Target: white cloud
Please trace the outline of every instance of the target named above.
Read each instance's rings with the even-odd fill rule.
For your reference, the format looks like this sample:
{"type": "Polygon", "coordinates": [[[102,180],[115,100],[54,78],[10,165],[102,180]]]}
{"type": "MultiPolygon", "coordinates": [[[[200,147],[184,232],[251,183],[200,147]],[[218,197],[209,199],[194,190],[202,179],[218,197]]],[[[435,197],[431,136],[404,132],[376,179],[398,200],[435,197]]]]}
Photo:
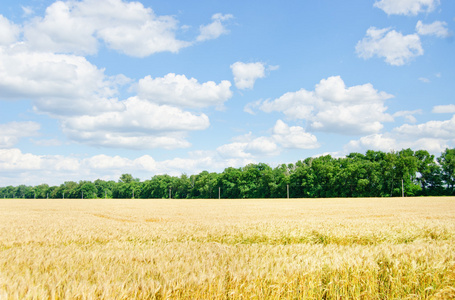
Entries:
{"type": "Polygon", "coordinates": [[[31,171],[35,170],[39,172],[44,171],[63,171],[63,172],[79,170],[80,162],[76,158],[69,156],[67,157],[59,155],[36,155],[29,153],[22,153],[22,151],[16,148],[10,149],[0,149],[0,169],[7,171],[11,171],[15,172],[20,171],[31,171]]]}
{"type": "Polygon", "coordinates": [[[375,133],[382,129],[382,122],[392,121],[394,119],[388,114],[384,112],[388,109],[384,105],[385,100],[390,99],[392,95],[375,90],[371,84],[367,84],[350,87],[346,87],[342,79],[338,75],[321,80],[316,86],[314,91],[309,91],[302,89],[296,92],[289,92],[280,97],[272,101],[268,100],[262,102],[260,109],[265,112],[271,112],[276,111],[283,112],[288,118],[295,119],[303,119],[307,121],[307,126],[314,130],[320,131],[335,132],[349,135],[356,134],[375,133]]]}
{"type": "Polygon", "coordinates": [[[232,96],[231,85],[229,81],[225,80],[218,84],[212,81],[209,81],[201,84],[194,78],[189,79],[184,75],[178,75],[170,73],[163,77],[157,78],[151,78],[151,76],[147,76],[139,81],[138,86],[138,94],[141,98],[157,104],[165,104],[174,105],[182,107],[200,108],[215,105],[220,106],[232,96]]]}
{"type": "Polygon", "coordinates": [[[219,147],[217,149],[218,154],[225,158],[233,158],[231,157],[240,158],[252,158],[252,154],[250,153],[245,152],[248,142],[235,142],[227,144],[226,144],[219,147]]]}
{"type": "Polygon", "coordinates": [[[21,6],[21,7],[23,11],[23,17],[27,17],[35,13],[34,12],[34,11],[32,7],[26,6],[21,6]]]}
{"type": "Polygon", "coordinates": [[[430,24],[424,24],[419,20],[416,25],[416,30],[419,35],[434,35],[441,38],[445,38],[450,36],[449,30],[448,30],[446,22],[436,21],[430,24]]]}
{"type": "Polygon", "coordinates": [[[422,112],[422,110],[418,109],[420,110],[406,111],[400,111],[393,114],[393,117],[404,117],[408,122],[413,123],[417,122],[417,120],[414,116],[414,114],[421,114],[422,112]]]}
{"type": "Polygon", "coordinates": [[[253,155],[262,155],[271,156],[279,154],[280,150],[277,145],[273,138],[269,137],[258,137],[246,144],[245,150],[253,155]]]}
{"type": "Polygon", "coordinates": [[[0,148],[9,148],[17,144],[20,139],[24,137],[29,137],[38,135],[38,130],[40,129],[40,125],[38,123],[29,121],[30,122],[12,122],[4,124],[0,124],[0,148]]]}
{"type": "Polygon", "coordinates": [[[256,101],[247,103],[244,107],[244,112],[246,112],[252,115],[254,115],[256,114],[255,110],[259,107],[260,107],[263,100],[258,100],[256,101]]]}
{"type": "Polygon", "coordinates": [[[9,45],[15,43],[18,39],[20,32],[20,27],[16,25],[11,22],[6,18],[4,16],[0,15],[0,45],[9,45]]]}
{"type": "Polygon", "coordinates": [[[405,36],[398,32],[389,28],[382,29],[378,29],[374,27],[370,27],[367,31],[366,36],[356,44],[356,52],[361,58],[368,59],[374,56],[385,58],[385,62],[391,65],[400,66],[405,64],[415,57],[422,55],[424,52],[422,48],[420,39],[417,34],[405,35],[405,36]]]}
{"type": "Polygon", "coordinates": [[[293,149],[314,149],[320,146],[317,140],[316,136],[306,132],[301,126],[289,126],[281,120],[278,120],[273,127],[271,136],[263,136],[255,138],[251,133],[234,138],[234,142],[220,146],[217,149],[218,154],[225,158],[255,158],[259,156],[271,156],[278,155],[282,148],[293,149]]]}
{"type": "Polygon", "coordinates": [[[215,39],[224,34],[230,33],[228,32],[230,31],[226,29],[224,24],[222,23],[228,20],[233,18],[233,15],[229,14],[225,14],[225,15],[219,13],[212,15],[212,18],[213,22],[207,25],[201,25],[199,29],[200,29],[200,33],[196,40],[199,41],[203,41],[213,39],[215,39]]]}
{"type": "Polygon", "coordinates": [[[386,152],[410,148],[415,150],[422,149],[426,150],[433,154],[438,155],[446,148],[450,147],[447,140],[434,138],[403,139],[391,133],[387,133],[383,134],[376,134],[363,137],[358,140],[351,141],[344,147],[345,153],[356,152],[364,152],[368,150],[374,150],[386,152]]]}
{"type": "Polygon", "coordinates": [[[32,100],[36,109],[40,112],[58,115],[94,114],[101,111],[112,110],[121,110],[125,108],[113,97],[116,93],[116,83],[111,81],[104,75],[104,71],[99,69],[80,56],[30,52],[25,48],[18,45],[10,48],[0,47],[0,94],[2,98],[18,99],[27,98],[32,100]]]}
{"type": "Polygon", "coordinates": [[[221,146],[216,149],[217,153],[222,157],[226,159],[230,159],[234,158],[237,159],[252,159],[258,156],[273,156],[279,154],[280,150],[278,146],[275,142],[273,138],[269,137],[262,136],[257,138],[252,138],[248,141],[244,142],[235,142],[227,144],[221,146]]]}
{"type": "Polygon", "coordinates": [[[76,181],[83,180],[89,180],[93,181],[100,178],[104,180],[116,180],[124,173],[129,173],[144,180],[148,179],[157,174],[166,174],[179,177],[182,173],[197,174],[204,170],[216,170],[220,172],[226,167],[239,167],[256,162],[250,158],[223,158],[213,151],[192,152],[189,158],[181,158],[177,157],[169,160],[157,161],[149,155],[144,155],[133,159],[120,156],[112,156],[101,154],[88,157],[53,155],[37,155],[30,153],[24,153],[18,149],[0,149],[0,169],[4,171],[0,175],[0,180],[7,180],[14,185],[27,184],[34,185],[45,183],[52,185],[59,185],[66,181],[72,180],[76,181]]]}
{"type": "Polygon", "coordinates": [[[18,171],[19,170],[39,170],[42,166],[42,157],[31,154],[24,154],[18,149],[0,149],[0,169],[7,171],[12,170],[18,171]]]}
{"type": "Polygon", "coordinates": [[[447,105],[442,105],[434,106],[432,112],[435,113],[455,113],[455,106],[454,104],[451,104],[447,105]]]}
{"type": "Polygon", "coordinates": [[[169,74],[163,78],[153,79],[149,76],[140,81],[138,85],[140,94],[148,100],[135,97],[124,100],[117,100],[118,87],[131,81],[123,75],[106,77],[102,71],[81,56],[40,52],[29,52],[28,48],[18,45],[14,47],[0,47],[0,95],[5,99],[31,99],[35,111],[46,114],[59,120],[63,131],[71,140],[97,146],[141,149],[158,148],[181,148],[191,146],[186,139],[187,131],[207,129],[210,123],[207,115],[186,112],[174,106],[198,108],[214,105],[220,106],[232,95],[230,81],[198,83],[195,78],[188,79],[183,75],[169,74]],[[159,105],[163,103],[174,105],[159,105]]]}
{"type": "Polygon", "coordinates": [[[281,120],[278,120],[273,128],[273,134],[272,136],[275,142],[276,142],[285,148],[308,149],[314,149],[320,146],[315,135],[305,132],[304,128],[297,126],[289,126],[281,120]]]}
{"type": "Polygon", "coordinates": [[[259,78],[265,78],[265,64],[261,62],[251,63],[236,62],[230,66],[232,70],[235,84],[238,89],[253,89],[255,81],[259,78]]]}
{"type": "Polygon", "coordinates": [[[390,137],[386,134],[374,134],[362,137],[358,140],[351,140],[345,147],[345,152],[351,152],[355,151],[356,152],[360,151],[364,149],[375,150],[387,152],[397,149],[397,143],[395,139],[390,137]]]}
{"type": "Polygon", "coordinates": [[[443,121],[430,121],[425,123],[413,125],[406,124],[396,128],[389,132],[382,134],[374,134],[362,137],[358,140],[351,140],[345,147],[345,152],[360,151],[365,151],[369,149],[383,151],[400,150],[405,148],[418,149],[423,149],[427,150],[431,153],[439,155],[444,149],[455,145],[455,115],[452,119],[443,121]]]}
{"type": "Polygon", "coordinates": [[[425,123],[414,125],[405,124],[393,130],[395,133],[409,137],[422,138],[440,138],[450,140],[455,140],[455,114],[450,120],[440,121],[429,121],[425,123]]]}
{"type": "Polygon", "coordinates": [[[154,53],[164,51],[177,52],[181,48],[189,46],[191,43],[176,39],[175,34],[178,28],[176,19],[171,16],[156,16],[151,8],[146,8],[139,2],[126,2],[119,0],[86,0],[82,1],[56,1],[46,9],[46,14],[43,18],[37,17],[24,27],[24,33],[26,40],[33,48],[44,51],[71,52],[83,54],[93,54],[97,52],[99,46],[98,39],[103,40],[108,47],[131,56],[144,57],[154,53]]]}
{"type": "Polygon", "coordinates": [[[57,139],[44,139],[36,140],[32,139],[32,141],[35,145],[47,147],[53,147],[60,146],[62,145],[62,141],[57,139]]]}
{"type": "Polygon", "coordinates": [[[119,147],[139,149],[160,148],[164,148],[169,149],[187,147],[190,145],[185,138],[185,133],[194,130],[202,130],[207,129],[210,123],[208,117],[204,114],[196,115],[171,106],[161,106],[135,97],[131,97],[123,102],[126,110],[118,112],[117,111],[101,113],[95,116],[78,116],[61,119],[63,132],[67,134],[71,139],[92,145],[111,147],[119,147]]]}
{"type": "Polygon", "coordinates": [[[117,155],[112,157],[112,156],[101,154],[100,155],[96,155],[89,158],[83,159],[83,164],[92,169],[101,169],[105,170],[116,169],[130,168],[133,166],[133,162],[130,159],[121,157],[117,155]]]}
{"type": "Polygon", "coordinates": [[[436,6],[439,5],[439,0],[381,0],[375,2],[373,6],[380,8],[389,15],[395,14],[402,15],[416,15],[421,12],[429,12],[433,11],[436,6]]]}
{"type": "MultiPolygon", "coordinates": [[[[148,100],[134,97],[122,101],[117,99],[118,86],[129,83],[131,80],[122,75],[106,77],[104,71],[91,64],[82,56],[41,52],[30,52],[28,48],[18,45],[11,47],[0,47],[0,97],[7,99],[31,99],[36,112],[47,114],[59,120],[63,131],[71,140],[97,146],[141,149],[158,148],[181,148],[191,146],[186,137],[188,131],[207,129],[210,123],[207,115],[186,112],[175,106],[198,108],[214,105],[221,106],[232,94],[229,81],[223,81],[218,84],[212,81],[199,84],[195,78],[188,79],[183,75],[169,74],[163,78],[152,79],[149,75],[138,83],[140,95],[148,100]],[[160,105],[164,103],[174,105],[160,105]]],[[[12,138],[9,138],[8,146],[12,145],[12,138]]],[[[7,144],[6,139],[2,143],[7,144]]]]}
{"type": "Polygon", "coordinates": [[[93,35],[96,27],[91,21],[77,14],[79,5],[84,5],[84,2],[71,2],[56,1],[46,9],[46,14],[44,18],[36,17],[29,23],[24,26],[24,36],[30,47],[36,50],[55,52],[74,52],[82,54],[96,54],[98,47],[98,43],[97,38],[93,35]]]}

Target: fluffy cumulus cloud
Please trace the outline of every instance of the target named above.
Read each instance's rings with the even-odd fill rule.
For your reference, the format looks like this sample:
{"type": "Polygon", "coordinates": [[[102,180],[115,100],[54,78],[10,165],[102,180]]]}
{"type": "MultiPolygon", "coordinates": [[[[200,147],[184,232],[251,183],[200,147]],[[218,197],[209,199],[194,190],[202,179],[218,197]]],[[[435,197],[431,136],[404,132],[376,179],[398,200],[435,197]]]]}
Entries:
{"type": "Polygon", "coordinates": [[[389,15],[416,15],[422,12],[430,12],[434,10],[437,5],[441,2],[438,0],[381,0],[375,2],[374,6],[381,9],[389,15]]]}
{"type": "Polygon", "coordinates": [[[363,137],[357,140],[350,141],[345,148],[346,152],[357,151],[364,151],[371,149],[384,151],[399,150],[404,148],[421,149],[427,150],[434,154],[440,154],[445,148],[452,147],[455,143],[455,115],[451,119],[442,121],[430,121],[425,123],[412,125],[406,124],[396,128],[389,132],[381,134],[374,134],[363,137]]]}
{"type": "Polygon", "coordinates": [[[212,23],[211,23],[207,25],[201,25],[199,29],[200,33],[196,40],[200,42],[206,40],[215,39],[224,34],[230,33],[229,32],[229,30],[225,27],[224,23],[228,20],[233,18],[233,15],[229,14],[225,14],[217,13],[212,16],[212,23]]]}
{"type": "Polygon", "coordinates": [[[450,120],[440,121],[429,121],[425,123],[413,125],[405,124],[399,127],[394,129],[394,132],[403,136],[410,137],[412,136],[418,138],[439,138],[449,140],[455,140],[455,114],[450,120]]]}
{"type": "Polygon", "coordinates": [[[175,37],[178,26],[177,20],[171,16],[156,16],[151,8],[146,8],[139,2],[127,2],[120,0],[85,0],[83,1],[58,1],[47,7],[45,16],[35,18],[24,27],[24,35],[27,42],[35,49],[39,49],[43,51],[79,53],[80,54],[93,54],[97,52],[100,40],[104,41],[107,46],[118,51],[132,56],[143,57],[158,52],[167,51],[176,52],[192,43],[179,40],[175,37]]]}
{"type": "Polygon", "coordinates": [[[265,64],[260,62],[250,63],[236,62],[230,66],[232,70],[235,84],[238,89],[253,89],[255,81],[259,78],[265,78],[265,64]]]}
{"type": "Polygon", "coordinates": [[[155,148],[166,148],[166,149],[187,147],[190,145],[185,139],[185,132],[195,130],[202,130],[208,128],[210,123],[208,117],[204,114],[195,114],[183,111],[176,107],[163,105],[161,106],[135,97],[131,97],[123,102],[125,106],[125,110],[120,112],[115,111],[102,113],[95,116],[86,115],[67,118],[61,121],[63,130],[68,136],[74,140],[93,145],[111,147],[119,147],[140,149],[155,148]]]}
{"type": "Polygon", "coordinates": [[[383,128],[382,122],[393,121],[393,117],[386,113],[387,108],[384,104],[385,100],[390,99],[392,95],[375,90],[371,84],[367,84],[350,87],[346,87],[344,82],[338,75],[321,80],[316,86],[314,91],[309,91],[302,89],[296,92],[289,92],[278,98],[273,100],[267,100],[257,104],[262,111],[267,112],[271,112],[276,111],[284,113],[289,119],[301,119],[306,120],[308,127],[313,130],[318,131],[334,132],[349,135],[356,134],[375,133],[379,131],[383,128]]]}
{"type": "Polygon", "coordinates": [[[240,158],[252,158],[252,154],[245,151],[246,147],[248,144],[248,142],[235,142],[227,144],[221,146],[217,148],[217,151],[222,157],[227,158],[233,158],[231,157],[240,158]]]}
{"type": "Polygon", "coordinates": [[[416,34],[404,35],[399,32],[389,29],[391,28],[378,29],[374,27],[370,27],[367,31],[366,36],[356,44],[356,52],[361,58],[368,59],[374,56],[383,57],[386,63],[396,66],[400,66],[405,64],[415,57],[420,56],[424,53],[419,36],[416,34]]]}
{"type": "Polygon", "coordinates": [[[297,126],[289,126],[284,122],[282,120],[278,120],[273,128],[273,139],[284,148],[305,149],[314,149],[320,146],[315,136],[305,131],[303,127],[297,126]]]}
{"type": "Polygon", "coordinates": [[[0,124],[0,148],[9,148],[17,144],[20,139],[24,137],[29,137],[38,135],[38,133],[40,126],[38,123],[29,121],[30,122],[12,122],[4,124],[0,124]]]}
{"type": "Polygon", "coordinates": [[[445,38],[450,36],[449,30],[448,30],[446,22],[436,21],[430,24],[426,24],[422,23],[423,22],[419,20],[416,25],[416,30],[419,35],[433,35],[441,38],[445,38]]]}
{"type": "Polygon", "coordinates": [[[186,112],[175,106],[181,106],[197,108],[212,105],[220,105],[231,96],[230,82],[224,81],[219,84],[208,82],[200,84],[194,79],[187,79],[184,75],[178,76],[170,74],[164,78],[153,79],[147,77],[139,82],[139,93],[148,100],[135,97],[125,100],[117,100],[118,86],[130,81],[123,76],[106,77],[104,72],[80,56],[42,52],[32,52],[18,45],[14,47],[0,47],[0,94],[3,99],[31,99],[36,111],[50,116],[59,120],[63,130],[70,139],[96,146],[136,148],[174,148],[189,147],[189,143],[185,138],[185,132],[205,129],[210,125],[207,115],[186,112]]]}
{"type": "Polygon", "coordinates": [[[204,152],[194,152],[187,158],[181,158],[177,157],[169,160],[158,161],[148,154],[135,158],[128,158],[117,155],[113,156],[102,154],[87,157],[55,155],[37,155],[29,153],[24,153],[19,149],[14,148],[10,149],[0,149],[0,169],[4,172],[0,173],[0,179],[3,183],[6,179],[13,185],[27,184],[36,185],[43,183],[43,177],[46,183],[52,185],[60,185],[65,181],[94,180],[98,179],[109,180],[116,180],[124,173],[132,173],[143,181],[157,174],[166,174],[179,177],[182,173],[196,174],[204,170],[222,170],[227,167],[240,167],[256,161],[249,158],[223,158],[214,151],[204,152]]]}
{"type": "Polygon", "coordinates": [[[280,150],[278,146],[275,142],[271,137],[258,137],[246,142],[235,142],[227,144],[221,146],[216,149],[217,153],[222,157],[226,159],[233,158],[254,159],[255,157],[272,156],[279,154],[280,150]]]}
{"type": "Polygon", "coordinates": [[[297,126],[290,126],[281,120],[277,120],[272,130],[271,136],[254,137],[250,134],[238,137],[234,139],[234,142],[220,146],[217,149],[218,154],[225,158],[254,158],[264,156],[269,156],[278,155],[282,149],[314,149],[320,146],[315,135],[305,132],[304,128],[297,126]]]}
{"type": "MultiPolygon", "coordinates": [[[[107,46],[129,55],[142,57],[160,51],[176,51],[187,44],[175,39],[177,21],[172,17],[155,15],[153,11],[140,3],[117,0],[58,1],[49,6],[44,17],[37,17],[19,27],[0,15],[0,100],[30,100],[36,112],[45,114],[58,120],[64,133],[72,140],[90,145],[110,147],[142,149],[159,148],[171,149],[191,146],[186,137],[189,131],[206,129],[211,124],[206,114],[183,111],[182,107],[196,109],[211,106],[221,107],[232,95],[230,82],[226,80],[216,83],[212,81],[201,83],[184,75],[169,74],[162,78],[145,77],[136,84],[122,74],[115,76],[106,76],[104,71],[91,63],[81,55],[97,53],[99,41],[104,41],[107,46]],[[118,100],[120,87],[128,84],[137,86],[138,96],[118,100]],[[22,32],[23,40],[19,40],[22,32]]],[[[21,136],[2,134],[1,147],[12,147],[21,136]]],[[[233,16],[220,14],[213,17],[214,23],[227,21],[233,16]]]]}
{"type": "Polygon", "coordinates": [[[432,113],[455,113],[455,105],[453,104],[449,104],[447,105],[440,105],[433,107],[432,113]]]}
{"type": "Polygon", "coordinates": [[[16,25],[11,22],[6,18],[4,16],[0,15],[0,45],[9,45],[16,42],[18,39],[20,32],[20,27],[16,25]]]}
{"type": "Polygon", "coordinates": [[[0,97],[12,99],[31,99],[39,112],[58,115],[93,114],[108,110],[122,110],[123,106],[113,97],[116,93],[117,83],[104,75],[104,71],[97,68],[81,56],[57,54],[44,52],[32,52],[20,45],[10,47],[0,47],[0,97]]]}
{"type": "Polygon", "coordinates": [[[404,117],[406,121],[410,122],[411,123],[416,123],[417,121],[416,117],[413,115],[417,114],[421,114],[422,112],[422,110],[418,109],[420,110],[406,111],[399,111],[393,114],[393,117],[404,117]]]}
{"type": "Polygon", "coordinates": [[[359,139],[351,141],[346,145],[344,149],[346,153],[355,152],[364,152],[368,150],[374,150],[387,152],[410,148],[415,150],[422,149],[426,150],[435,155],[439,155],[445,149],[449,147],[447,140],[435,138],[419,138],[414,140],[408,139],[401,139],[393,133],[386,133],[382,134],[375,134],[366,136],[359,139]]]}
{"type": "Polygon", "coordinates": [[[14,170],[14,171],[29,170],[39,170],[42,166],[42,161],[41,157],[36,155],[30,154],[23,154],[19,149],[13,148],[15,149],[0,149],[0,169],[7,171],[14,170]]]}
{"type": "Polygon", "coordinates": [[[224,80],[218,84],[212,81],[200,83],[194,78],[189,79],[184,75],[178,75],[170,73],[163,77],[155,78],[148,76],[138,81],[138,94],[141,98],[157,104],[167,104],[182,107],[200,108],[210,106],[220,106],[232,96],[231,85],[230,81],[224,80]]]}

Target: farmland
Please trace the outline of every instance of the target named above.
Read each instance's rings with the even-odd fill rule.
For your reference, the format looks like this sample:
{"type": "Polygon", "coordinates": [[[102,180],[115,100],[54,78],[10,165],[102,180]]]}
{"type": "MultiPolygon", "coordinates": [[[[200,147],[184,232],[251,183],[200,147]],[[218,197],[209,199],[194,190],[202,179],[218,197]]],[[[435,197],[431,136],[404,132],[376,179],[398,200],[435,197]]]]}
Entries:
{"type": "Polygon", "coordinates": [[[455,197],[426,197],[422,198],[400,198],[219,200],[77,199],[12,199],[0,200],[0,299],[160,299],[165,298],[208,299],[302,299],[341,298],[368,299],[435,298],[446,299],[455,297],[455,197]]]}

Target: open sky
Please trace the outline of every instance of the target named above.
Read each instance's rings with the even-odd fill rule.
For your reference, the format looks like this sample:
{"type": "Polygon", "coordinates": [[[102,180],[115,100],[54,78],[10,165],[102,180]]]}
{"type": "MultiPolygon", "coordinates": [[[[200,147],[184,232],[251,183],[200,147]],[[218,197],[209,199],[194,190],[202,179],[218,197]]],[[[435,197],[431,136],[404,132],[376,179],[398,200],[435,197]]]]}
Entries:
{"type": "Polygon", "coordinates": [[[202,171],[221,172],[228,166],[241,167],[249,163],[266,162],[272,167],[324,154],[340,157],[352,152],[363,153],[367,150],[396,151],[404,148],[425,149],[438,156],[446,148],[455,148],[455,0],[374,0],[320,1],[208,0],[195,1],[179,0],[94,0],[72,1],[30,0],[2,0],[0,7],[0,186],[45,183],[57,185],[70,180],[117,180],[122,173],[130,173],[144,181],[157,174],[195,174],[202,171]]]}

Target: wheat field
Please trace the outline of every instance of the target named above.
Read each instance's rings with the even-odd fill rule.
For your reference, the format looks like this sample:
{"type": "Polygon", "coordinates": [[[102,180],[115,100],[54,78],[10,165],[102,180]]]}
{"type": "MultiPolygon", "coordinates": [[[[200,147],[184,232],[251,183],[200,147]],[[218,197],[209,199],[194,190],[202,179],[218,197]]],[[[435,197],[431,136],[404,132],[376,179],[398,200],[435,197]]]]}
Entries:
{"type": "Polygon", "coordinates": [[[428,197],[424,198],[214,200],[114,200],[110,199],[84,200],[0,200],[0,300],[15,299],[342,299],[455,299],[455,197],[428,197]]]}

